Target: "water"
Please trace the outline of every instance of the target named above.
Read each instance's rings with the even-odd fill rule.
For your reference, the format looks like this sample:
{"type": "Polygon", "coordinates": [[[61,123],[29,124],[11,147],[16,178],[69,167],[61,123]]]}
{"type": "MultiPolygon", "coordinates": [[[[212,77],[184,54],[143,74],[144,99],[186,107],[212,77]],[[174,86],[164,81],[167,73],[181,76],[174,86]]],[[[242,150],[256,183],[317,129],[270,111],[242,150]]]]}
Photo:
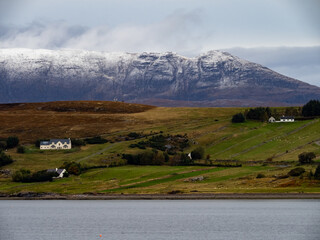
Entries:
{"type": "Polygon", "coordinates": [[[87,240],[103,239],[122,240],[159,240],[163,239],[168,240],[178,239],[187,240],[218,239],[225,240],[248,239],[279,239],[302,240],[320,239],[320,200],[314,200],[194,200],[142,200],[138,201],[132,200],[106,201],[66,201],[62,200],[40,201],[0,201],[0,240],[56,240],[64,239],[87,240]]]}

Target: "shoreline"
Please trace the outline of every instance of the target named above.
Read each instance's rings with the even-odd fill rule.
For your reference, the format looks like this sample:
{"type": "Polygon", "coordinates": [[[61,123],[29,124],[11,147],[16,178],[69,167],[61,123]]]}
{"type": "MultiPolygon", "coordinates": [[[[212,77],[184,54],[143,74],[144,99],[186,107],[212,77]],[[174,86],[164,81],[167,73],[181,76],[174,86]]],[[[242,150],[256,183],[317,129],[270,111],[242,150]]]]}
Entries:
{"type": "Polygon", "coordinates": [[[20,194],[8,195],[0,195],[0,200],[220,200],[224,200],[230,199],[239,200],[244,199],[244,200],[275,199],[320,199],[320,193],[224,193],[192,194],[71,194],[69,195],[65,194],[43,193],[18,193],[20,194]]]}

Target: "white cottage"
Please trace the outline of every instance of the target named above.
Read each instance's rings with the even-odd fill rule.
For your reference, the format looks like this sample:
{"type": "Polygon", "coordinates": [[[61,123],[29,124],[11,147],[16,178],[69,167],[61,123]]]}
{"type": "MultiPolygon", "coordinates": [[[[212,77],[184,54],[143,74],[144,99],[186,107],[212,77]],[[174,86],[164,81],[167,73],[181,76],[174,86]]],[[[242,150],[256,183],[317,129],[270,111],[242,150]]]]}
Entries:
{"type": "Polygon", "coordinates": [[[280,118],[280,122],[294,122],[295,121],[293,116],[283,116],[280,118]]]}
{"type": "Polygon", "coordinates": [[[71,149],[72,145],[71,144],[71,140],[70,138],[68,139],[50,139],[50,141],[41,141],[40,144],[40,149],[48,150],[59,149],[71,149]]]}

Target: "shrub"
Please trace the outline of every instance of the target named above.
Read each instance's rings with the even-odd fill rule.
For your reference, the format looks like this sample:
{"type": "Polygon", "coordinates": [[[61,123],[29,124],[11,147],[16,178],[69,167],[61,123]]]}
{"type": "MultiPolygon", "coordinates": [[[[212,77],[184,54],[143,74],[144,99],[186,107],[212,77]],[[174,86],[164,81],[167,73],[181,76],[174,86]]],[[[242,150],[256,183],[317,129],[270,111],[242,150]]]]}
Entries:
{"type": "Polygon", "coordinates": [[[21,153],[21,154],[25,153],[25,147],[20,145],[19,147],[18,145],[17,152],[17,153],[21,153]]]}
{"type": "Polygon", "coordinates": [[[299,153],[298,159],[299,157],[299,163],[302,164],[309,164],[313,162],[313,160],[316,156],[314,152],[305,152],[300,154],[299,153]]]}
{"type": "Polygon", "coordinates": [[[298,168],[295,168],[288,172],[288,175],[291,176],[299,176],[305,172],[305,169],[301,167],[296,167],[298,168]]]}
{"type": "Polygon", "coordinates": [[[8,137],[6,142],[7,146],[7,148],[12,148],[16,147],[19,143],[19,141],[18,137],[14,136],[9,136],[11,137],[8,137]]]}
{"type": "Polygon", "coordinates": [[[47,172],[47,170],[42,170],[37,172],[36,172],[31,175],[31,182],[37,182],[52,181],[53,177],[56,177],[57,175],[57,173],[53,172],[47,172]]]}
{"type": "Polygon", "coordinates": [[[255,177],[258,178],[265,178],[265,175],[261,173],[260,173],[255,177]]]}
{"type": "Polygon", "coordinates": [[[233,115],[232,119],[232,123],[241,123],[245,122],[245,117],[242,113],[238,113],[238,114],[233,115]]]}
{"type": "Polygon", "coordinates": [[[4,153],[5,152],[0,152],[0,167],[6,165],[7,165],[13,162],[12,158],[4,153]]]}
{"type": "Polygon", "coordinates": [[[193,160],[200,159],[202,159],[204,156],[204,148],[200,146],[198,147],[191,152],[191,156],[193,160]]]}
{"type": "Polygon", "coordinates": [[[130,132],[128,135],[128,137],[133,138],[135,139],[140,137],[140,134],[139,134],[135,132],[130,132]]]}

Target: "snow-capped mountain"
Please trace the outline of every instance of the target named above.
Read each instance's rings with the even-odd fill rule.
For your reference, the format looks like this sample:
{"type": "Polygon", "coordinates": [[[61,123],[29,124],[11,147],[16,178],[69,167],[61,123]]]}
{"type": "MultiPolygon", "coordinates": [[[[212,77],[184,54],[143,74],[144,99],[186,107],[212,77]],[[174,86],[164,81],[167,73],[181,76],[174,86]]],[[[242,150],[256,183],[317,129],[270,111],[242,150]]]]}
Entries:
{"type": "Polygon", "coordinates": [[[211,51],[195,58],[187,58],[171,52],[161,53],[112,53],[77,50],[60,50],[0,49],[0,102],[31,102],[65,100],[121,100],[148,104],[165,105],[216,106],[278,105],[302,104],[311,99],[320,98],[320,88],[282,75],[258,64],[250,62],[220,51],[211,51]]]}

